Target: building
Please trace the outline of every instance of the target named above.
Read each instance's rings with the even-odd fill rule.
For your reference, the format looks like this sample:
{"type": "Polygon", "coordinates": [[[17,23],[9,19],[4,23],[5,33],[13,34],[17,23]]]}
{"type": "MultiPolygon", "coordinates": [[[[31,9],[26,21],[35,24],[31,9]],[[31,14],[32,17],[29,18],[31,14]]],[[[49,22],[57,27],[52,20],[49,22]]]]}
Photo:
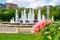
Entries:
{"type": "Polygon", "coordinates": [[[14,9],[18,7],[17,4],[9,3],[4,3],[6,4],[6,8],[10,7],[14,8],[14,9]]]}
{"type": "Polygon", "coordinates": [[[6,5],[1,3],[0,4],[0,8],[6,8],[6,5]]]}
{"type": "Polygon", "coordinates": [[[17,4],[9,3],[3,3],[5,4],[1,3],[0,4],[0,8],[7,8],[11,7],[15,9],[16,8],[19,6],[17,4]]]}

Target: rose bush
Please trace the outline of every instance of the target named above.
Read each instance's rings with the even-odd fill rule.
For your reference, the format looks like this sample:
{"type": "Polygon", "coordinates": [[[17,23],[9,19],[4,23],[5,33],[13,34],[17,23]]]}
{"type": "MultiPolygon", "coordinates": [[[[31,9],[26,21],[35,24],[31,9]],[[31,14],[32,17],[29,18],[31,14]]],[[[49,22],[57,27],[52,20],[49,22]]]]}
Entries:
{"type": "Polygon", "coordinates": [[[60,28],[59,30],[60,27],[58,26],[56,26],[58,25],[50,20],[41,20],[39,21],[34,25],[32,29],[33,29],[33,31],[36,35],[37,36],[36,40],[59,40],[60,36],[60,28]]]}

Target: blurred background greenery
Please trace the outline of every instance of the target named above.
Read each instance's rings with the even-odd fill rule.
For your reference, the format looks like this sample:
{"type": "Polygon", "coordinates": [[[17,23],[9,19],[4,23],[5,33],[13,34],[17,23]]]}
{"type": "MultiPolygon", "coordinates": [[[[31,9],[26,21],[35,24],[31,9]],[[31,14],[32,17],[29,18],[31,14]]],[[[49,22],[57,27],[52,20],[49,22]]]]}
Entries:
{"type": "MultiPolygon", "coordinates": [[[[15,16],[15,10],[18,10],[19,19],[20,18],[21,12],[21,11],[25,9],[20,7],[19,9],[19,7],[15,9],[11,7],[8,8],[0,8],[0,21],[10,21],[11,18],[15,16]]],[[[49,12],[50,19],[53,15],[54,16],[54,20],[60,20],[60,6],[49,6],[49,10],[50,14],[49,12]]],[[[47,6],[42,7],[40,8],[41,12],[42,15],[43,13],[46,17],[47,12],[46,9],[47,11],[47,6]]],[[[34,9],[35,17],[36,20],[37,18],[38,9],[34,9]]],[[[26,10],[27,15],[29,11],[29,9],[32,9],[30,8],[25,8],[26,10]]]]}

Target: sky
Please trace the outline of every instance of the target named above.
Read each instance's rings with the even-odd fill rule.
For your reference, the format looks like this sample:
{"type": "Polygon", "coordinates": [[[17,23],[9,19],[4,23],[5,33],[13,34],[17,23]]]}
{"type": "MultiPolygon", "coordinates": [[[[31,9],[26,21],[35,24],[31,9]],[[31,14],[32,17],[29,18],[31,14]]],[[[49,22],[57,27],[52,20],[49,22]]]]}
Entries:
{"type": "Polygon", "coordinates": [[[12,3],[16,4],[20,7],[33,8],[41,7],[46,5],[50,5],[55,6],[56,5],[60,5],[60,0],[0,0],[0,3],[12,3]]]}

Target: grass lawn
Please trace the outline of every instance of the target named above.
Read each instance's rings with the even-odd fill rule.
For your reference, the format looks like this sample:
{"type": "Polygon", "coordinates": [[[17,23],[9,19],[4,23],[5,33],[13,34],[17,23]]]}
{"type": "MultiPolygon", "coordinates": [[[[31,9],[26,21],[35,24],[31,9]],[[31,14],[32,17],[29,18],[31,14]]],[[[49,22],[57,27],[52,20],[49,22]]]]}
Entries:
{"type": "Polygon", "coordinates": [[[7,33],[9,34],[1,33],[0,34],[0,40],[35,40],[36,36],[35,34],[22,34],[16,33],[12,34],[11,32],[11,34],[7,33]]]}

